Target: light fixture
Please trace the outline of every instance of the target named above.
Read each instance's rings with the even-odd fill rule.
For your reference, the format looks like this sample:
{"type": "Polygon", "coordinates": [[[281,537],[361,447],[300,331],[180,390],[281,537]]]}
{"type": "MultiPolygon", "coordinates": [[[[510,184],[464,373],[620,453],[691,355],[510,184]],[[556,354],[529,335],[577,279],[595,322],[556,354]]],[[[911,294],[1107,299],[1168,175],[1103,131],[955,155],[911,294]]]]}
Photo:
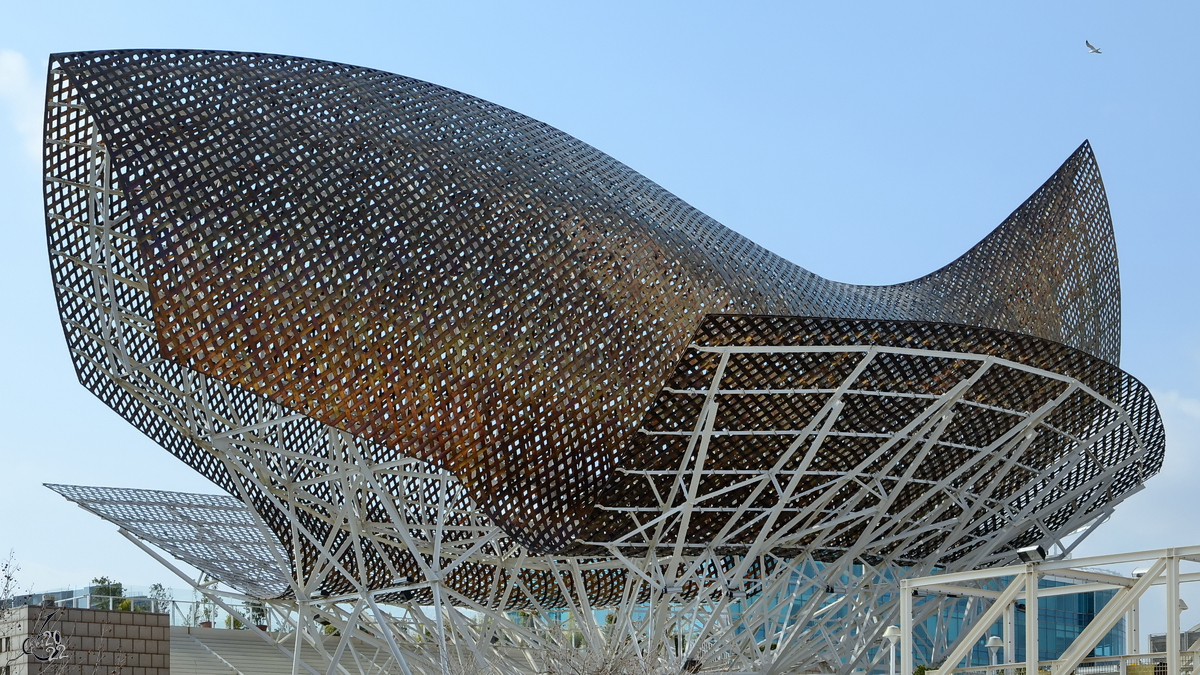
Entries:
{"type": "Polygon", "coordinates": [[[902,637],[902,631],[899,625],[890,625],[885,630],[883,637],[889,641],[889,675],[896,675],[895,653],[895,649],[902,637]]]}
{"type": "Polygon", "coordinates": [[[1140,567],[1135,569],[1132,573],[1132,578],[1139,579],[1144,576],[1148,573],[1149,569],[1148,567],[1140,567]]]}
{"type": "Polygon", "coordinates": [[[1045,560],[1046,556],[1046,550],[1040,545],[1025,547],[1017,550],[1018,555],[1023,562],[1028,563],[1040,562],[1045,560]]]}
{"type": "MultiPolygon", "coordinates": [[[[998,662],[998,650],[1004,646],[1004,640],[999,636],[993,635],[988,638],[986,645],[989,652],[991,666],[996,666],[998,662]]],[[[1009,658],[1007,654],[1005,658],[1009,658]]]]}
{"type": "Polygon", "coordinates": [[[667,586],[664,588],[664,592],[670,594],[678,594],[683,592],[683,586],[679,585],[673,585],[671,586],[667,586]]]}

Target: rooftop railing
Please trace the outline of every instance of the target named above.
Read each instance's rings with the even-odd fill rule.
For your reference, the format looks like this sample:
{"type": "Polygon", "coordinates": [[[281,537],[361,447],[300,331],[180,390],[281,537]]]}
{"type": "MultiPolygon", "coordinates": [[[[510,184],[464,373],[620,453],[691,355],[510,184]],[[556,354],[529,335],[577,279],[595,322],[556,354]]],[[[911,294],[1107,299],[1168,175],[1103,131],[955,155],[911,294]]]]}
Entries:
{"type": "MultiPolygon", "coordinates": [[[[171,626],[237,629],[244,628],[242,621],[214,603],[203,600],[182,600],[100,595],[96,594],[81,594],[76,596],[56,600],[56,605],[61,607],[82,608],[116,611],[146,612],[169,614],[171,626]]],[[[253,603],[245,603],[234,607],[260,628],[267,631],[291,630],[291,623],[285,620],[270,606],[253,603]]]]}
{"type": "MultiPolygon", "coordinates": [[[[1089,657],[1081,660],[1080,664],[1068,673],[1055,672],[1055,661],[1039,661],[1038,675],[1168,675],[1167,655],[1164,651],[1152,653],[1089,657]]],[[[939,675],[1027,675],[1025,663],[982,666],[972,666],[938,671],[939,675]]],[[[1180,675],[1192,675],[1200,664],[1200,651],[1180,651],[1180,675]]]]}

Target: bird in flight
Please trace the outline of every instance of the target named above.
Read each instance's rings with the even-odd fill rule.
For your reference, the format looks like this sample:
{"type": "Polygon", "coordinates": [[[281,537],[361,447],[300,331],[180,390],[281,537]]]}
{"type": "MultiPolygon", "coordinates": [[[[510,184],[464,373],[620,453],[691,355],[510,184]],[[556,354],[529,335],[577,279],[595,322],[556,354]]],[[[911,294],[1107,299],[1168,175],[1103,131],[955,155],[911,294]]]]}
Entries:
{"type": "Polygon", "coordinates": [[[1089,50],[1089,53],[1100,54],[1102,53],[1100,49],[1092,45],[1089,41],[1085,40],[1085,44],[1089,50]]]}

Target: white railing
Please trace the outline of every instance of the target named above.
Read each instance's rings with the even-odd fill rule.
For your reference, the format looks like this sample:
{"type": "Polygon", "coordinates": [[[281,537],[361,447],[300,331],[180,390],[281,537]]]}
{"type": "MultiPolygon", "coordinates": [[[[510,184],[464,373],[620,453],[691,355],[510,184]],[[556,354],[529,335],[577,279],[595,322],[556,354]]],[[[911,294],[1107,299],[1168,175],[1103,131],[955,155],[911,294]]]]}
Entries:
{"type": "MultiPolygon", "coordinates": [[[[56,605],[63,607],[99,609],[105,610],[162,613],[170,615],[169,623],[173,626],[238,629],[244,628],[241,621],[216,604],[205,600],[182,600],[84,594],[58,600],[56,605]]],[[[268,604],[232,604],[235,609],[262,629],[269,631],[291,630],[291,624],[268,604]]]]}
{"type": "MultiPolygon", "coordinates": [[[[1079,665],[1070,672],[1076,675],[1168,675],[1167,653],[1154,653],[1090,657],[1082,659],[1079,665]]],[[[1026,666],[1022,663],[991,666],[973,666],[937,671],[938,675],[1026,675],[1026,666]]],[[[1200,651],[1180,652],[1180,662],[1179,675],[1192,675],[1200,664],[1200,651]]],[[[1038,667],[1039,675],[1071,675],[1068,673],[1057,673],[1054,668],[1056,661],[1040,661],[1038,667]]]]}

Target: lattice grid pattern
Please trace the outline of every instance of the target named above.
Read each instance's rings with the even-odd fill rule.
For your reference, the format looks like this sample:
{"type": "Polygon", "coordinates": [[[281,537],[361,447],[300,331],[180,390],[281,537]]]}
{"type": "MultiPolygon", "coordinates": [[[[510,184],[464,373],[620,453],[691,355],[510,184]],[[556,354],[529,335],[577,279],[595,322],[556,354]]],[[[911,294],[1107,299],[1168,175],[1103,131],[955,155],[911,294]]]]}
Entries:
{"type": "MultiPolygon", "coordinates": [[[[502,672],[537,672],[563,648],[558,612],[578,617],[590,644],[678,670],[691,659],[745,672],[788,667],[850,669],[879,662],[878,630],[842,635],[839,626],[867,622],[882,629],[894,613],[897,578],[1008,562],[1017,546],[1038,542],[1068,552],[1062,534],[1096,524],[1161,465],[1165,441],[1154,401],[1140,383],[1118,369],[1120,312],[1116,256],[1102,181],[1087,143],[993,233],[952,265],[908,284],[869,288],[826,281],[752,244],[597,150],[534,120],[457,92],[379,71],[288,57],[212,52],[126,51],[55,55],[48,85],[45,195],[51,266],[67,341],[81,382],[126,419],[245,504],[284,585],[241,579],[242,589],[286,609],[306,602],[352,634],[434,673],[468,657],[502,672]],[[373,609],[375,627],[355,627],[376,600],[407,609],[416,634],[373,609]],[[596,626],[593,608],[613,608],[615,627],[596,626]],[[520,609],[535,617],[525,626],[505,612],[520,609]]],[[[152,541],[175,537],[142,525],[157,516],[127,494],[122,506],[99,508],[108,492],[71,497],[152,541]]],[[[199,559],[203,551],[181,530],[174,555],[199,559]]],[[[251,567],[268,566],[257,548],[251,567]]]]}
{"type": "Polygon", "coordinates": [[[252,512],[241,500],[225,495],[207,495],[150,490],[58,485],[46,486],[91,512],[119,526],[211,576],[254,597],[271,598],[286,593],[290,582],[271,550],[275,544],[264,534],[252,512]]]}
{"type": "Polygon", "coordinates": [[[1157,409],[1148,391],[1128,374],[1082,351],[1027,336],[959,325],[785,317],[719,315],[708,317],[645,419],[635,444],[639,465],[621,468],[580,539],[591,543],[575,550],[581,554],[615,543],[632,555],[648,546],[673,547],[680,526],[688,527],[687,547],[743,554],[758,545],[764,518],[777,520],[765,534],[776,554],[805,551],[822,561],[837,561],[850,551],[870,559],[892,558],[910,566],[930,558],[946,565],[982,547],[972,565],[991,564],[1011,559],[1016,548],[1042,541],[1081,516],[1107,508],[1160,469],[1165,438],[1157,409]],[[689,505],[690,517],[647,527],[636,515],[670,512],[694,500],[682,488],[695,477],[703,503],[689,505]],[[768,478],[795,485],[763,489],[768,478]]]}
{"type": "Polygon", "coordinates": [[[1113,362],[1118,358],[1119,310],[1115,257],[1102,184],[1086,144],[1002,226],[959,261],[921,280],[890,287],[849,286],[820,279],[726,229],[608,156],[550,127],[505,109],[435,85],[367,69],[287,57],[213,52],[125,51],[57,55],[56,61],[92,115],[111,157],[120,199],[130,198],[132,242],[152,298],[153,327],[164,357],[377,443],[384,454],[401,450],[457,474],[484,511],[522,541],[538,550],[559,550],[571,540],[615,466],[627,461],[631,435],[705,313],[737,312],[958,322],[1013,330],[1075,345],[1113,362]]]}

